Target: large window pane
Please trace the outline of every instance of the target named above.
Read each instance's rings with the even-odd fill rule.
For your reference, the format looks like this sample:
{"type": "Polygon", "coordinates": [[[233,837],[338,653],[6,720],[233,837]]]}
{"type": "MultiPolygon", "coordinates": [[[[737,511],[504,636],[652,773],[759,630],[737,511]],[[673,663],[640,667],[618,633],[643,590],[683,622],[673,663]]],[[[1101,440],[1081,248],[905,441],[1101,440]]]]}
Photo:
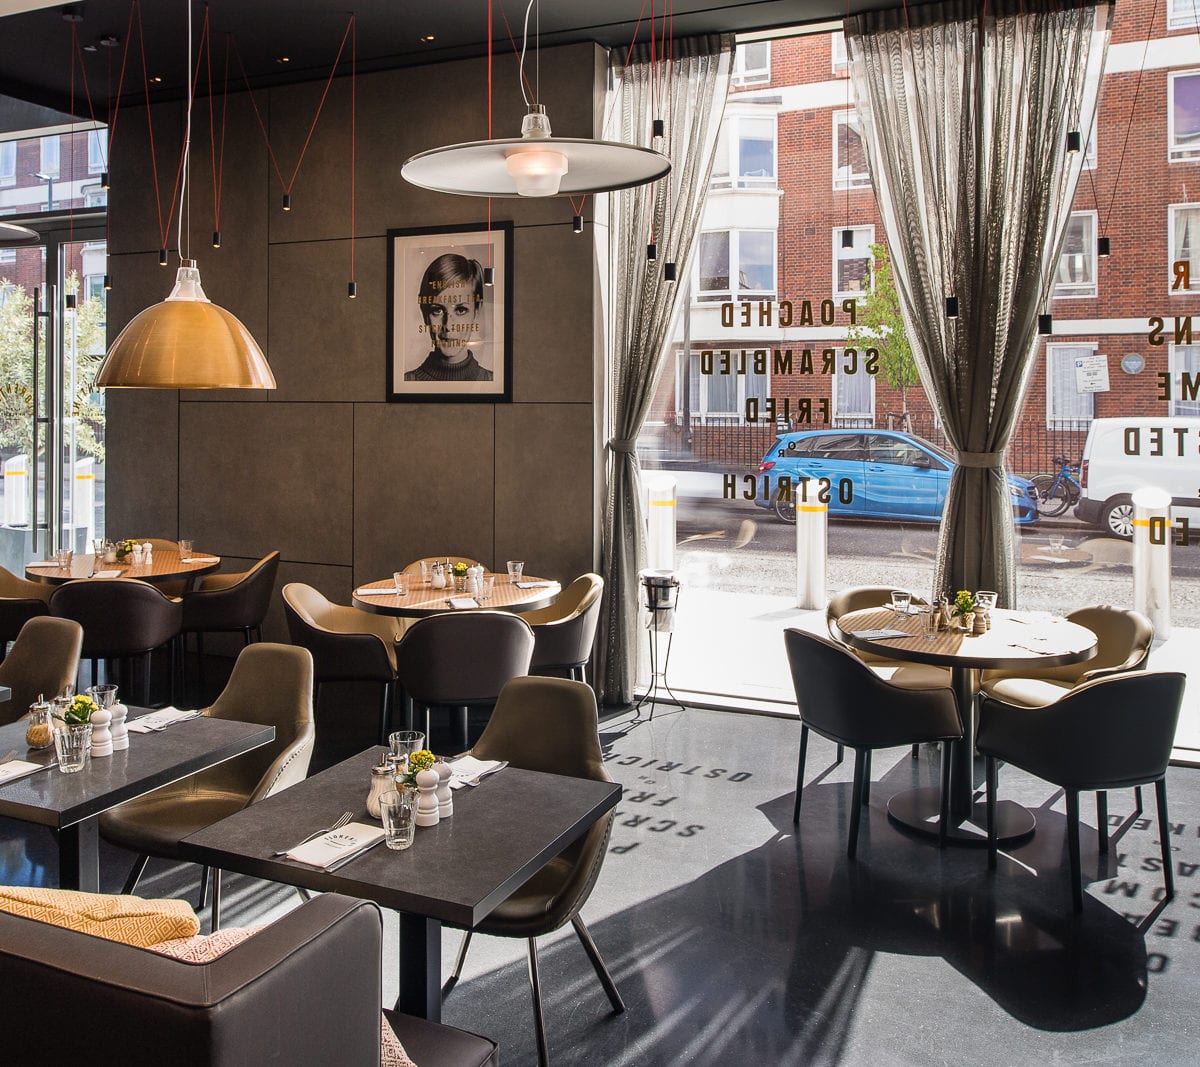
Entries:
{"type": "Polygon", "coordinates": [[[1096,295],[1096,237],[1095,232],[1096,216],[1093,212],[1071,214],[1059,262],[1053,296],[1058,297],[1088,297],[1096,295]]]}
{"type": "Polygon", "coordinates": [[[1046,353],[1047,369],[1047,426],[1051,429],[1084,429],[1092,418],[1094,407],[1094,393],[1079,391],[1075,363],[1076,357],[1093,354],[1096,350],[1094,344],[1076,346],[1070,345],[1048,345],[1046,353]]]}
{"type": "Polygon", "coordinates": [[[699,287],[701,299],[711,299],[722,298],[728,294],[730,289],[730,253],[729,232],[701,233],[699,256],[699,287]]]}
{"type": "Polygon", "coordinates": [[[775,179],[775,122],[773,118],[746,118],[741,119],[739,126],[739,176],[743,178],[760,179],[775,179]]]}
{"type": "Polygon", "coordinates": [[[740,231],[738,235],[739,241],[739,292],[743,294],[773,294],[775,290],[775,246],[774,233],[770,231],[740,231]]]}
{"type": "Polygon", "coordinates": [[[1200,157],[1200,71],[1172,74],[1169,79],[1169,157],[1172,161],[1200,157]]]}
{"type": "Polygon", "coordinates": [[[864,187],[870,185],[870,179],[865,152],[856,116],[853,111],[841,111],[833,113],[834,156],[834,189],[864,187]]]}

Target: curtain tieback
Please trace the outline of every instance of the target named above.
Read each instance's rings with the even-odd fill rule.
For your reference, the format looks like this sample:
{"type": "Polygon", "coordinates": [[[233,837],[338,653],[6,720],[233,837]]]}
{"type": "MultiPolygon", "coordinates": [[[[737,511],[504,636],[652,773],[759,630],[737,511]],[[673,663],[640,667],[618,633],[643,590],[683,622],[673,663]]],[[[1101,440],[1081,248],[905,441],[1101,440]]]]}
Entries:
{"type": "Polygon", "coordinates": [[[961,451],[956,453],[956,463],[962,467],[979,469],[998,468],[1003,466],[1004,452],[973,452],[961,451]]]}
{"type": "Polygon", "coordinates": [[[615,453],[632,454],[636,454],[636,439],[618,439],[614,438],[607,441],[606,448],[615,453]]]}

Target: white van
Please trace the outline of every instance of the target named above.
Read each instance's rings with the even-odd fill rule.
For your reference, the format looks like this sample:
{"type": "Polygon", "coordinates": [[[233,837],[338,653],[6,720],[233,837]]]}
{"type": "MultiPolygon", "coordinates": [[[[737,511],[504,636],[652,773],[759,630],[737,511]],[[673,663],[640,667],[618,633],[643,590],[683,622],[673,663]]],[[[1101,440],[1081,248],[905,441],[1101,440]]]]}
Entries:
{"type": "Polygon", "coordinates": [[[1127,539],[1132,538],[1132,493],[1142,487],[1161,488],[1172,495],[1172,517],[1186,517],[1193,526],[1200,525],[1200,417],[1145,416],[1141,417],[1095,419],[1092,423],[1084,447],[1081,475],[1081,494],[1074,512],[1082,521],[1099,526],[1111,535],[1127,539]]]}

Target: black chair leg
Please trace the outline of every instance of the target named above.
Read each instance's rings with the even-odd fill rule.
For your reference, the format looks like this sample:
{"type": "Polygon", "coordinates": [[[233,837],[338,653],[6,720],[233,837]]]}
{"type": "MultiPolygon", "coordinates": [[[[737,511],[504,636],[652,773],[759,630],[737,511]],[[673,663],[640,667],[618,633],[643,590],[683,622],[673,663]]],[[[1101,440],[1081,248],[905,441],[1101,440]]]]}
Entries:
{"type": "Polygon", "coordinates": [[[151,653],[147,652],[141,657],[141,661],[143,676],[143,706],[150,706],[151,688],[151,653]]]}
{"type": "Polygon", "coordinates": [[[1143,801],[1142,786],[1135,786],[1135,809],[1133,813],[1134,817],[1140,815],[1143,811],[1143,801]]]}
{"type": "Polygon", "coordinates": [[[1078,914],[1083,912],[1083,897],[1079,834],[1079,790],[1069,789],[1066,791],[1068,847],[1072,887],[1073,910],[1078,914]]]}
{"type": "Polygon", "coordinates": [[[855,859],[862,807],[861,800],[863,791],[865,750],[855,748],[855,757],[854,778],[851,793],[849,836],[847,854],[850,859],[855,859]]]}
{"type": "Polygon", "coordinates": [[[403,713],[404,729],[410,731],[414,730],[414,707],[412,697],[406,692],[401,692],[401,698],[403,713]]]}
{"type": "Polygon", "coordinates": [[[1098,839],[1098,849],[1100,854],[1107,854],[1109,850],[1108,817],[1107,792],[1099,789],[1096,794],[1096,804],[1098,839]]]}
{"type": "Polygon", "coordinates": [[[473,931],[468,929],[464,933],[457,955],[453,971],[442,987],[442,993],[443,999],[452,990],[460,978],[472,937],[473,931]]]}
{"type": "Polygon", "coordinates": [[[220,928],[221,888],[221,870],[213,867],[212,874],[212,898],[211,933],[216,933],[220,928]]]}
{"type": "Polygon", "coordinates": [[[844,759],[844,745],[840,743],[837,744],[835,764],[841,764],[844,759]]]}
{"type": "Polygon", "coordinates": [[[204,910],[208,902],[209,885],[211,872],[208,866],[201,867],[200,890],[196,911],[204,910]]]}
{"type": "Polygon", "coordinates": [[[589,932],[580,916],[576,914],[572,920],[573,927],[603,987],[615,1014],[622,1014],[626,1009],[623,1000],[589,932]]]}
{"type": "Polygon", "coordinates": [[[536,938],[530,937],[528,941],[528,970],[535,1021],[539,1067],[548,1067],[548,1053],[544,1025],[538,968],[536,938]]]}
{"type": "Polygon", "coordinates": [[[202,632],[197,632],[197,674],[199,690],[198,700],[202,705],[205,701],[206,683],[204,644],[204,636],[202,632]]]}
{"type": "Polygon", "coordinates": [[[864,751],[864,768],[861,797],[861,804],[865,806],[869,805],[871,778],[872,753],[869,749],[864,751]]]}
{"type": "Polygon", "coordinates": [[[951,761],[947,743],[943,742],[940,748],[940,785],[939,808],[939,848],[943,849],[946,847],[950,816],[950,771],[951,761]]]}
{"type": "Polygon", "coordinates": [[[1155,788],[1157,805],[1161,852],[1166,895],[1167,900],[1174,898],[1174,882],[1170,840],[1170,826],[1168,816],[1165,777],[1155,782],[1155,788]]]}
{"type": "Polygon", "coordinates": [[[463,706],[458,709],[460,731],[460,751],[466,751],[468,747],[469,725],[469,710],[467,706],[463,706]]]}
{"type": "Polygon", "coordinates": [[[919,744],[913,744],[911,748],[911,758],[915,760],[919,758],[919,744]]]}
{"type": "Polygon", "coordinates": [[[308,889],[301,887],[295,887],[302,900],[306,902],[312,899],[312,894],[308,889]]]}
{"type": "MultiPolygon", "coordinates": [[[[802,723],[797,772],[795,800],[794,804],[793,823],[798,825],[802,801],[803,780],[805,769],[809,729],[806,724],[802,723]]],[[[839,750],[843,747],[839,745],[839,750]]]]}
{"type": "Polygon", "coordinates": [[[380,745],[388,745],[390,711],[392,700],[392,682],[384,682],[383,687],[380,723],[380,745]]]}
{"type": "Polygon", "coordinates": [[[318,714],[322,684],[319,680],[314,682],[313,706],[314,718],[318,714]]]}
{"type": "MultiPolygon", "coordinates": [[[[997,765],[995,757],[987,756],[985,762],[988,866],[993,872],[997,866],[997,852],[998,842],[996,824],[997,765]]],[[[943,746],[943,792],[948,790],[950,757],[943,746]]],[[[948,814],[948,803],[944,806],[948,814]]]]}
{"type": "Polygon", "coordinates": [[[129,895],[135,892],[137,885],[147,866],[149,857],[148,854],[142,854],[136,859],[128,877],[122,890],[122,894],[129,895]]]}

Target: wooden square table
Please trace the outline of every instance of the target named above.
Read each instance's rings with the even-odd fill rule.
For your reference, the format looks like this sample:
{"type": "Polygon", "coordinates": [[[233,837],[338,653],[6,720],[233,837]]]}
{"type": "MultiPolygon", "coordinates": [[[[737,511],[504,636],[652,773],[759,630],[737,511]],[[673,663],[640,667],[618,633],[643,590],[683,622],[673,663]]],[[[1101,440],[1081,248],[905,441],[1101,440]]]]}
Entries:
{"type": "Polygon", "coordinates": [[[354,811],[356,821],[363,821],[371,771],[384,749],[374,747],[184,839],[181,854],[199,863],[315,891],[331,891],[367,899],[400,913],[399,994],[396,1010],[438,1021],[441,1013],[441,924],[470,929],[617,804],[622,788],[617,784],[507,768],[478,785],[454,791],[454,815],[434,827],[417,829],[413,847],[396,852],[381,844],[332,873],[271,855],[297,844],[308,835],[332,824],[346,810],[354,811]]]}
{"type": "MultiPolygon", "coordinates": [[[[26,723],[19,721],[0,728],[0,753],[16,748],[19,758],[48,765],[46,769],[0,785],[0,815],[57,830],[61,888],[99,892],[98,816],[109,808],[271,742],[275,727],[200,716],[152,733],[130,733],[130,747],[105,758],[89,759],[82,771],[65,775],[58,768],[53,748],[32,752],[25,745],[26,723]]],[[[130,723],[149,709],[130,707],[130,723]]]]}

